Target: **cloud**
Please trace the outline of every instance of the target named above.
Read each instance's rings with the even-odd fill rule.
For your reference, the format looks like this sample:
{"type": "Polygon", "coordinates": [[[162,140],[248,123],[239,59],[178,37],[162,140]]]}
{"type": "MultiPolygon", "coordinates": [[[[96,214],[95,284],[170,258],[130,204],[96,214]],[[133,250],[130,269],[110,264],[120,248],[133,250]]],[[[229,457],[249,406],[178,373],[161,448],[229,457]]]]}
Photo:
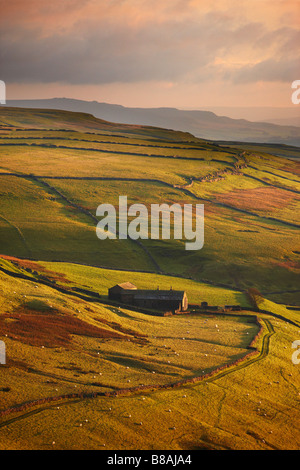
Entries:
{"type": "MultiPolygon", "coordinates": [[[[4,8],[2,16],[0,60],[2,79],[12,83],[51,83],[56,82],[79,84],[133,83],[139,81],[180,81],[195,82],[207,81],[219,74],[234,83],[263,80],[268,81],[290,81],[295,79],[298,38],[296,29],[287,25],[278,27],[268,23],[263,14],[255,18],[241,7],[248,2],[240,2],[241,9],[234,10],[231,3],[225,0],[205,3],[205,9],[200,6],[204,3],[194,0],[151,0],[110,0],[60,1],[44,2],[12,0],[4,8]]],[[[261,10],[267,2],[260,0],[261,10]]],[[[287,14],[282,3],[282,13],[287,14]]]]}
{"type": "Polygon", "coordinates": [[[300,63],[300,53],[297,58],[292,57],[278,61],[275,59],[270,58],[252,66],[246,66],[235,72],[232,76],[234,83],[247,83],[263,81],[290,83],[293,81],[293,77],[299,77],[300,71],[299,65],[300,63]]]}

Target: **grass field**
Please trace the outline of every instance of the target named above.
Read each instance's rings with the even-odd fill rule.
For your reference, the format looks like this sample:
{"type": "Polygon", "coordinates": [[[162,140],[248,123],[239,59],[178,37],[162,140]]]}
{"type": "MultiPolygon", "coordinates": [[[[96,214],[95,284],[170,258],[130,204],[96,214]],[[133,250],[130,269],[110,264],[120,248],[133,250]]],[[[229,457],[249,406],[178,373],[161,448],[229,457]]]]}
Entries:
{"type": "Polygon", "coordinates": [[[124,126],[96,120],[88,115],[63,112],[2,108],[1,163],[1,196],[0,229],[2,253],[50,261],[56,260],[116,268],[155,271],[178,274],[242,289],[256,287],[266,294],[278,295],[274,300],[293,303],[298,301],[299,254],[300,250],[297,236],[299,213],[299,179],[296,162],[251,149],[219,146],[194,137],[189,134],[141,126],[124,126]],[[128,195],[128,204],[141,202],[148,207],[155,202],[205,204],[205,243],[203,249],[193,253],[185,251],[181,241],[146,240],[139,244],[129,241],[99,241],[95,236],[95,216],[97,206],[103,202],[117,205],[119,195],[128,195]]]}
{"type": "MultiPolygon", "coordinates": [[[[200,314],[165,317],[150,316],[122,307],[107,306],[104,300],[85,301],[74,296],[60,293],[54,288],[41,284],[36,274],[32,276],[32,281],[15,278],[2,272],[0,276],[2,311],[0,319],[1,336],[6,342],[7,364],[1,366],[1,411],[12,409],[0,415],[1,449],[191,449],[296,449],[299,445],[299,371],[291,359],[291,344],[298,334],[300,325],[297,314],[269,301],[264,301],[263,309],[269,308],[270,313],[255,313],[246,309],[238,314],[200,314]],[[263,328],[255,344],[249,349],[250,344],[261,328],[255,323],[257,314],[263,328]],[[246,359],[253,347],[257,348],[257,354],[246,359]],[[180,382],[199,377],[195,384],[180,382]]],[[[93,268],[91,277],[89,267],[51,263],[42,263],[46,273],[62,285],[98,288],[104,294],[106,285],[119,280],[120,273],[93,268]]],[[[157,279],[153,275],[139,272],[133,280],[153,286],[157,279]]],[[[25,261],[14,272],[11,260],[4,259],[1,266],[14,273],[24,273],[25,261]]],[[[192,300],[197,301],[197,292],[194,281],[184,281],[192,300]]],[[[225,295],[225,289],[220,289],[214,300],[233,300],[234,292],[225,295]]],[[[199,291],[205,292],[205,287],[199,284],[199,291]]]]}
{"type": "Polygon", "coordinates": [[[292,342],[299,338],[299,253],[299,165],[294,160],[297,149],[250,145],[218,145],[181,132],[142,126],[129,126],[105,122],[86,114],[57,111],[16,109],[1,107],[0,138],[0,338],[6,345],[7,363],[0,366],[0,449],[298,449],[300,444],[299,411],[299,365],[292,363],[292,342]],[[143,203],[148,209],[152,203],[205,204],[205,238],[203,250],[186,252],[183,240],[99,240],[96,236],[96,209],[102,202],[117,206],[119,195],[128,195],[128,204],[143,203]],[[165,317],[143,313],[127,306],[108,303],[107,292],[110,287],[126,280],[141,288],[186,290],[190,304],[241,305],[241,312],[210,313],[191,307],[190,313],[165,317]],[[259,311],[255,311],[247,292],[252,287],[260,292],[259,311]]]}

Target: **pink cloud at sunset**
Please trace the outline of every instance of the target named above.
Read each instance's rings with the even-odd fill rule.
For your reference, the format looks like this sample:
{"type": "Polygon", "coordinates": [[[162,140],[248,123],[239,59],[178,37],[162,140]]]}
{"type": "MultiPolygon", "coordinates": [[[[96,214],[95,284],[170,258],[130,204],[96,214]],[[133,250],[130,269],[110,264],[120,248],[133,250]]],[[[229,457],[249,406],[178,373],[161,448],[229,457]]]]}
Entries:
{"type": "Polygon", "coordinates": [[[214,1],[192,0],[70,0],[46,2],[35,0],[11,0],[10,2],[0,1],[1,50],[0,54],[1,78],[6,81],[9,98],[38,98],[56,96],[65,96],[114,102],[135,106],[168,106],[199,107],[203,105],[243,105],[290,106],[290,83],[300,77],[299,54],[300,33],[299,28],[300,8],[299,1],[267,0],[220,0],[214,1]]]}

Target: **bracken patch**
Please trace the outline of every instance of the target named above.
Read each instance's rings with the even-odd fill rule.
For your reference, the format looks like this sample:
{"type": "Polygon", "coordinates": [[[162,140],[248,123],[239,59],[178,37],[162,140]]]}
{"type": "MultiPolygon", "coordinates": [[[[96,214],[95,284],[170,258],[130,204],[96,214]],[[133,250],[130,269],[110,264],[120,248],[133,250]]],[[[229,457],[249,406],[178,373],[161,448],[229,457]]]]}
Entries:
{"type": "Polygon", "coordinates": [[[1,255],[1,257],[9,261],[19,268],[25,270],[29,272],[34,272],[38,274],[41,274],[48,279],[53,281],[66,283],[70,282],[65,276],[64,274],[56,272],[49,270],[38,263],[34,261],[21,259],[6,255],[1,255]]]}
{"type": "Polygon", "coordinates": [[[282,171],[290,172],[291,173],[300,176],[300,166],[298,162],[297,162],[293,165],[287,165],[280,168],[278,168],[282,171]]]}
{"type": "Polygon", "coordinates": [[[216,196],[217,201],[235,206],[239,209],[261,211],[270,211],[280,209],[287,207],[290,202],[294,200],[300,200],[299,196],[291,194],[284,190],[273,187],[259,187],[261,188],[236,190],[228,192],[227,194],[221,194],[216,196]]]}
{"type": "Polygon", "coordinates": [[[35,346],[57,347],[70,345],[73,335],[85,336],[102,339],[127,339],[127,337],[116,332],[107,330],[90,324],[70,315],[60,315],[54,312],[41,315],[27,309],[23,313],[4,314],[0,316],[0,324],[1,334],[23,343],[35,346]]]}

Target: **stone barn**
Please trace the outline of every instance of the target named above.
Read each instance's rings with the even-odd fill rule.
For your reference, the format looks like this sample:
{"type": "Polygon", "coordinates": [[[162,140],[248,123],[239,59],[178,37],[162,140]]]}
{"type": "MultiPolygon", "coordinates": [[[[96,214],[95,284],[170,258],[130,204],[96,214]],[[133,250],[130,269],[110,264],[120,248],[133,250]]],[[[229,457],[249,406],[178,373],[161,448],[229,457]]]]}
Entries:
{"type": "Polygon", "coordinates": [[[134,294],[134,305],[145,308],[150,309],[152,308],[156,310],[167,311],[186,311],[188,307],[188,302],[186,293],[184,291],[168,290],[162,290],[159,289],[155,290],[137,290],[134,294]]]}
{"type": "Polygon", "coordinates": [[[153,309],[166,312],[173,311],[186,311],[188,308],[188,301],[186,291],[179,291],[171,289],[169,290],[160,290],[159,288],[155,290],[141,290],[129,282],[124,282],[126,283],[119,284],[109,289],[109,299],[119,301],[122,303],[148,309],[153,309]]]}
{"type": "Polygon", "coordinates": [[[123,282],[125,283],[118,284],[112,287],[108,290],[108,295],[109,299],[119,301],[123,303],[125,303],[132,304],[133,300],[133,292],[137,290],[136,286],[129,282],[123,282]]]}

